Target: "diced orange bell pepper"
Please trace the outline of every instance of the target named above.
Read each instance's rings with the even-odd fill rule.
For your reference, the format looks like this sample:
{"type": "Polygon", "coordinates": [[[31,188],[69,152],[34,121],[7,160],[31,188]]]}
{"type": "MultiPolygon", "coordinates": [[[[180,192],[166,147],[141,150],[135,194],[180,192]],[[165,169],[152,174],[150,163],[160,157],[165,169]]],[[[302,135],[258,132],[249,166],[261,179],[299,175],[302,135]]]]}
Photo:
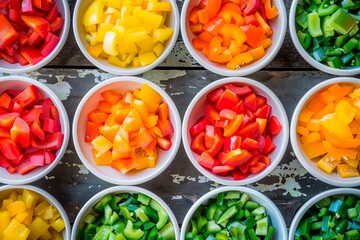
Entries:
{"type": "Polygon", "coordinates": [[[230,51],[228,50],[227,50],[223,51],[223,52],[219,54],[211,55],[209,56],[209,60],[214,62],[221,63],[225,63],[229,62],[232,58],[232,55],[230,51]]]}
{"type": "Polygon", "coordinates": [[[147,128],[151,128],[157,125],[158,119],[158,115],[150,115],[144,123],[144,126],[147,128]]]}
{"type": "Polygon", "coordinates": [[[198,14],[197,12],[199,11],[199,7],[198,6],[194,6],[196,7],[193,7],[189,13],[188,18],[191,23],[195,24],[199,22],[198,14]]]}
{"type": "Polygon", "coordinates": [[[271,30],[271,27],[269,25],[261,15],[261,14],[258,13],[260,12],[256,12],[254,15],[254,16],[262,30],[265,34],[271,30]]]}
{"type": "Polygon", "coordinates": [[[203,26],[204,25],[200,23],[194,24],[190,23],[190,29],[194,34],[198,34],[202,32],[203,26]]]}
{"type": "Polygon", "coordinates": [[[108,90],[103,92],[102,91],[101,95],[105,100],[111,104],[115,104],[117,102],[122,98],[122,95],[111,90],[108,90]]]}
{"type": "Polygon", "coordinates": [[[244,65],[253,61],[254,59],[254,57],[250,54],[246,52],[245,53],[241,53],[232,58],[227,64],[227,67],[230,69],[239,69],[244,65]]]}
{"type": "Polygon", "coordinates": [[[150,112],[155,112],[162,101],[162,99],[161,95],[148,85],[146,84],[144,84],[141,89],[139,93],[139,97],[145,104],[150,112]]]}
{"type": "Polygon", "coordinates": [[[322,103],[326,104],[330,104],[334,102],[335,98],[330,92],[331,91],[325,90],[323,91],[319,93],[318,92],[319,99],[322,103]]]}
{"type": "Polygon", "coordinates": [[[207,43],[211,43],[210,42],[214,36],[214,35],[207,31],[204,31],[198,35],[198,39],[203,41],[207,43]]]}
{"type": "Polygon", "coordinates": [[[246,43],[251,46],[251,47],[256,48],[256,47],[260,42],[263,36],[263,32],[261,28],[255,26],[251,24],[245,27],[242,27],[242,28],[246,35],[246,43]]]}
{"type": "Polygon", "coordinates": [[[241,124],[244,116],[244,114],[237,114],[234,119],[224,128],[224,137],[228,137],[231,136],[237,131],[241,124]]]}
{"type": "Polygon", "coordinates": [[[326,141],[322,141],[322,143],[325,149],[329,156],[330,157],[335,159],[336,160],[340,160],[344,157],[351,158],[355,158],[357,154],[357,151],[352,149],[336,148],[332,146],[330,142],[325,140],[326,141]]]}
{"type": "Polygon", "coordinates": [[[306,107],[302,109],[299,115],[298,120],[299,122],[303,122],[304,123],[308,122],[315,113],[315,112],[306,107]]]}
{"type": "Polygon", "coordinates": [[[270,20],[271,19],[272,19],[278,16],[278,10],[276,6],[272,6],[271,4],[271,0],[263,0],[263,3],[265,8],[265,12],[266,18],[270,20]]]}
{"type": "Polygon", "coordinates": [[[344,124],[348,125],[354,118],[358,110],[352,106],[349,102],[344,100],[345,99],[341,99],[336,105],[335,110],[335,112],[337,116],[344,124]]]}
{"type": "Polygon", "coordinates": [[[102,154],[108,151],[112,148],[112,143],[107,139],[104,136],[100,135],[91,142],[94,147],[98,153],[98,154],[102,154]]]}
{"type": "Polygon", "coordinates": [[[353,167],[348,164],[341,164],[337,166],[337,171],[341,177],[346,178],[352,177],[356,177],[360,176],[358,169],[353,167]]]}
{"type": "Polygon", "coordinates": [[[203,51],[201,50],[205,49],[208,49],[209,47],[209,43],[204,41],[204,40],[199,39],[199,38],[196,37],[192,39],[192,43],[195,49],[203,51]]]}
{"type": "Polygon", "coordinates": [[[340,161],[335,160],[330,157],[327,155],[324,156],[324,157],[320,159],[317,163],[317,166],[327,173],[329,174],[333,172],[340,163],[340,161]]]}
{"type": "Polygon", "coordinates": [[[329,141],[331,145],[337,148],[344,148],[355,149],[359,147],[360,145],[360,139],[347,139],[339,138],[336,134],[326,131],[325,130],[324,135],[325,139],[329,141]]]}
{"type": "MultiPolygon", "coordinates": [[[[209,32],[214,35],[218,34],[220,30],[223,25],[224,23],[225,25],[225,20],[223,18],[219,17],[216,17],[214,18],[205,24],[204,25],[200,31],[201,33],[204,30],[209,32]]],[[[192,32],[194,32],[193,30],[192,32]]]]}
{"type": "Polygon", "coordinates": [[[95,123],[99,123],[100,124],[105,122],[107,118],[107,114],[103,112],[97,111],[99,110],[95,110],[88,113],[88,119],[93,122],[95,123]]]}
{"type": "Polygon", "coordinates": [[[206,24],[210,19],[208,12],[204,9],[200,9],[202,10],[197,11],[197,15],[198,17],[199,23],[204,24],[206,24]]]}
{"type": "Polygon", "coordinates": [[[319,98],[319,95],[315,95],[309,102],[307,105],[308,108],[312,111],[317,112],[319,112],[327,105],[323,103],[322,102],[319,98]]]}
{"type": "Polygon", "coordinates": [[[220,32],[220,34],[225,37],[229,38],[234,39],[237,46],[241,46],[246,41],[247,37],[243,30],[236,25],[234,24],[225,24],[221,27],[220,32]]]}
{"type": "Polygon", "coordinates": [[[247,52],[251,55],[252,55],[252,57],[256,60],[260,59],[265,56],[266,53],[263,47],[264,46],[260,46],[250,50],[250,51],[247,52]]]}
{"type": "Polygon", "coordinates": [[[323,109],[318,112],[315,113],[312,117],[312,118],[317,120],[320,119],[326,115],[327,115],[334,112],[335,110],[335,105],[333,104],[327,104],[323,109]]]}
{"type": "Polygon", "coordinates": [[[344,98],[342,97],[346,96],[346,92],[340,85],[336,83],[337,84],[332,84],[328,89],[333,96],[337,99],[344,98]]]}
{"type": "Polygon", "coordinates": [[[126,118],[125,118],[123,122],[124,130],[130,132],[139,130],[142,126],[143,128],[143,124],[140,116],[136,109],[131,109],[129,113],[126,118]]]}
{"type": "Polygon", "coordinates": [[[323,155],[326,154],[326,151],[322,143],[323,142],[316,142],[318,143],[314,143],[306,144],[302,145],[302,148],[304,152],[309,159],[312,159],[323,155]]]}
{"type": "Polygon", "coordinates": [[[223,4],[220,9],[220,10],[217,15],[225,20],[226,23],[231,23],[232,21],[236,22],[234,23],[239,26],[243,24],[244,22],[244,20],[242,16],[241,15],[241,11],[239,5],[232,2],[228,2],[228,3],[223,4]]]}
{"type": "Polygon", "coordinates": [[[92,154],[94,158],[94,160],[96,165],[107,165],[111,164],[112,160],[112,152],[110,151],[108,151],[104,153],[99,155],[95,149],[92,150],[92,154]]]}
{"type": "Polygon", "coordinates": [[[302,136],[307,136],[309,134],[309,130],[307,128],[300,126],[299,125],[296,129],[296,132],[302,136]]]}
{"type": "Polygon", "coordinates": [[[222,48],[221,44],[223,40],[224,39],[217,35],[211,40],[211,42],[209,44],[209,51],[210,57],[213,56],[217,56],[215,55],[221,54],[222,50],[222,48]]]}
{"type": "Polygon", "coordinates": [[[119,171],[120,173],[124,174],[131,170],[136,168],[136,162],[131,158],[123,158],[125,159],[120,159],[114,160],[112,161],[111,166],[112,167],[119,171]]]}
{"type": "Polygon", "coordinates": [[[205,7],[205,9],[209,16],[209,19],[211,19],[215,17],[219,10],[223,1],[221,0],[208,0],[208,4],[205,7]]]}

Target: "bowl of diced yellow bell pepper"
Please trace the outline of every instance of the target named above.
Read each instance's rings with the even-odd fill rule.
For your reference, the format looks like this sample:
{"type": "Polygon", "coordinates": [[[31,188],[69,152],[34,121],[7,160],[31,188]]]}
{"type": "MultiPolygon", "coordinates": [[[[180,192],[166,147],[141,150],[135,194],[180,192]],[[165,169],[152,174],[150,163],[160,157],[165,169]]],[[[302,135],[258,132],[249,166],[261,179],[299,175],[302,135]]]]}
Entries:
{"type": "Polygon", "coordinates": [[[91,172],[102,180],[119,185],[135,185],[149,181],[159,175],[170,165],[178,150],[181,139],[181,120],[175,104],[167,93],[154,83],[138,77],[126,77],[122,76],[109,79],[93,87],[84,97],[76,110],[73,122],[73,139],[76,151],[80,159],[91,172]]]}
{"type": "Polygon", "coordinates": [[[34,239],[38,239],[69,240],[71,229],[69,220],[65,211],[59,202],[51,195],[47,192],[37,187],[28,185],[16,186],[5,185],[0,188],[0,204],[2,207],[2,211],[0,211],[0,239],[15,239],[19,240],[34,239]]]}
{"type": "Polygon", "coordinates": [[[335,186],[346,187],[360,186],[360,167],[359,163],[360,157],[360,83],[359,79],[347,77],[341,77],[339,78],[333,78],[320,83],[308,91],[299,102],[293,114],[290,130],[290,137],[292,146],[295,154],[300,162],[308,172],[320,180],[335,186]]]}
{"type": "Polygon", "coordinates": [[[140,74],[152,69],[164,61],[172,50],[176,42],[179,30],[179,15],[177,6],[174,0],[139,1],[95,0],[82,0],[76,2],[73,19],[73,26],[75,38],[78,45],[85,57],[93,64],[103,70],[118,75],[135,75],[140,74]]]}

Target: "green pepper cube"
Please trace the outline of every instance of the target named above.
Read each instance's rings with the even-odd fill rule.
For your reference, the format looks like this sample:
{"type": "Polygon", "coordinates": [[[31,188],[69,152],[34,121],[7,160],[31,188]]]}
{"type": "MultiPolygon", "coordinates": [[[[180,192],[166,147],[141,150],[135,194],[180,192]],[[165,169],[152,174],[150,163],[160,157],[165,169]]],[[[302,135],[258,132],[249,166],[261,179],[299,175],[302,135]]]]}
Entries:
{"type": "Polygon", "coordinates": [[[333,28],[336,31],[341,34],[346,34],[353,28],[356,23],[355,19],[348,13],[346,12],[341,8],[339,8],[336,12],[331,15],[328,25],[333,28]]]}
{"type": "Polygon", "coordinates": [[[335,4],[333,4],[329,5],[329,2],[324,0],[320,5],[318,9],[318,13],[320,17],[331,15],[333,13],[340,7],[335,4]]]}
{"type": "Polygon", "coordinates": [[[344,52],[347,53],[351,52],[357,45],[358,44],[358,40],[354,38],[351,38],[343,47],[344,52]]]}
{"type": "Polygon", "coordinates": [[[301,27],[304,29],[308,27],[308,14],[306,12],[302,12],[302,13],[296,16],[295,19],[296,23],[301,27]]]}
{"type": "Polygon", "coordinates": [[[321,28],[321,21],[319,16],[317,12],[313,12],[308,14],[308,28],[309,32],[312,37],[318,37],[323,35],[321,28]]]}
{"type": "Polygon", "coordinates": [[[301,30],[298,30],[297,35],[300,42],[300,43],[304,49],[308,49],[311,43],[311,37],[309,33],[300,31],[301,30]]]}
{"type": "Polygon", "coordinates": [[[329,26],[329,24],[330,16],[328,16],[324,17],[321,21],[322,25],[322,29],[324,37],[328,37],[331,36],[331,37],[335,35],[335,32],[333,28],[329,26]]]}
{"type": "Polygon", "coordinates": [[[343,0],[341,3],[342,7],[346,9],[348,9],[356,5],[354,3],[352,0],[343,0]]]}

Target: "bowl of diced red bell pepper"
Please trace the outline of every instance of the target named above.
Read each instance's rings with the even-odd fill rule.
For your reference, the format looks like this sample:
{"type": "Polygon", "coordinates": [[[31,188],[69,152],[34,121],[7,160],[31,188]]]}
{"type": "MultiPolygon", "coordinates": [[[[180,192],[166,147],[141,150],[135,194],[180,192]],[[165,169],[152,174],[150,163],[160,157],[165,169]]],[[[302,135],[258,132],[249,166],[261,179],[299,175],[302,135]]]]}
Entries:
{"type": "Polygon", "coordinates": [[[24,184],[33,182],[43,177],[55,168],[60,161],[66,150],[67,145],[70,133],[69,120],[65,109],[58,97],[48,87],[41,83],[30,78],[17,76],[0,77],[0,134],[1,138],[0,145],[0,182],[8,184],[24,184]]]}
{"type": "Polygon", "coordinates": [[[352,187],[360,185],[360,164],[359,166],[360,150],[360,89],[359,78],[341,77],[339,78],[334,78],[321,82],[309,90],[299,102],[294,111],[290,129],[290,138],[292,147],[297,158],[307,171],[315,177],[328,184],[341,187],[352,187]]]}
{"type": "Polygon", "coordinates": [[[0,2],[0,7],[2,10],[0,14],[0,36],[0,71],[3,72],[17,74],[36,70],[44,66],[56,57],[64,45],[66,41],[70,27],[70,12],[67,0],[10,0],[0,2]]]}
{"type": "Polygon", "coordinates": [[[188,107],[184,117],[182,129],[182,137],[185,150],[191,162],[203,175],[216,182],[226,185],[240,185],[249,184],[260,180],[270,173],[280,162],[287,148],[289,129],[286,113],[280,101],[272,91],[261,83],[247,78],[239,77],[232,77],[218,80],[208,85],[196,95],[188,107]]]}
{"type": "Polygon", "coordinates": [[[156,177],[168,167],[177,153],[181,139],[181,120],[175,104],[167,93],[155,84],[147,80],[136,77],[113,77],[92,88],[81,101],[75,113],[73,125],[73,137],[76,150],[81,160],[88,169],[98,177],[113,184],[126,185],[140,184],[156,177]]]}
{"type": "Polygon", "coordinates": [[[225,0],[193,1],[188,0],[184,2],[181,17],[181,33],[186,47],[190,53],[200,65],[213,72],[225,76],[243,76],[251,74],[265,67],[276,56],[282,45],[286,33],[287,19],[286,10],[283,1],[277,0],[224,1],[225,0]]]}

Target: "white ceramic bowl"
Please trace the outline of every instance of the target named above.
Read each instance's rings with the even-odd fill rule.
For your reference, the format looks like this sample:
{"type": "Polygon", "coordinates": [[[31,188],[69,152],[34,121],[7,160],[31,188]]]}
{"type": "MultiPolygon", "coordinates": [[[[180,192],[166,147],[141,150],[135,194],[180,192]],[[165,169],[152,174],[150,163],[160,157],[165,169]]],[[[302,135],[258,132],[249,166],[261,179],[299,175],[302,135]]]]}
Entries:
{"type": "Polygon", "coordinates": [[[278,8],[279,15],[274,19],[270,21],[270,24],[274,33],[272,37],[272,45],[266,49],[266,55],[258,61],[248,64],[242,67],[238,70],[232,70],[227,68],[226,65],[216,63],[209,61],[205,55],[200,51],[195,49],[192,44],[192,40],[195,36],[190,29],[189,21],[188,20],[188,16],[192,8],[197,5],[199,1],[185,0],[182,8],[181,17],[180,24],[181,22],[181,32],[183,40],[187,49],[190,53],[193,58],[202,66],[208,70],[222,76],[244,76],[249,75],[256,72],[260,70],[269,64],[277,54],[282,46],[285,37],[287,25],[287,14],[283,0],[272,0],[273,4],[278,8]]]}
{"type": "Polygon", "coordinates": [[[186,110],[183,121],[182,130],[182,138],[184,147],[188,157],[197,170],[211,180],[224,185],[244,185],[253,183],[260,180],[269,174],[280,162],[286,150],[288,143],[289,130],[288,119],[284,108],[281,102],[273,92],[263,84],[248,78],[242,77],[228,77],[213,82],[201,90],[193,99],[186,110]],[[213,90],[226,84],[227,83],[235,83],[249,86],[253,89],[255,93],[263,96],[267,98],[267,103],[272,106],[272,115],[276,116],[282,125],[282,130],[278,135],[273,138],[273,142],[276,146],[276,149],[269,156],[271,159],[271,163],[265,170],[258,174],[253,174],[242,180],[236,181],[231,178],[233,177],[225,177],[217,175],[202,167],[197,161],[200,156],[192,151],[190,147],[191,143],[191,136],[189,130],[200,117],[204,115],[204,108],[207,101],[206,95],[213,90]]]}
{"type": "Polygon", "coordinates": [[[309,209],[315,204],[319,201],[327,197],[329,197],[335,195],[348,195],[350,194],[355,195],[359,197],[360,195],[360,191],[359,189],[349,188],[335,188],[337,189],[333,189],[322,192],[316,195],[303,204],[300,209],[298,209],[295,215],[292,220],[289,231],[289,235],[288,239],[290,240],[294,240],[295,231],[296,231],[298,225],[302,218],[309,209]]]}
{"type": "Polygon", "coordinates": [[[134,77],[114,77],[96,85],[86,94],[80,103],[75,113],[73,124],[73,139],[76,151],[84,165],[95,175],[103,180],[113,184],[124,185],[134,185],[143,183],[154,178],[163,172],[170,164],[174,158],[178,150],[181,139],[181,122],[179,114],[174,103],[168,94],[158,86],[151,82],[142,78],[134,77]],[[138,171],[132,171],[124,175],[113,168],[109,166],[98,166],[95,164],[91,150],[93,148],[91,144],[85,141],[85,128],[88,117],[87,116],[89,112],[97,108],[99,100],[103,98],[99,95],[106,90],[115,89],[120,92],[124,92],[128,90],[133,90],[136,88],[140,88],[145,83],[152,87],[155,90],[163,97],[163,101],[167,103],[169,107],[169,118],[174,128],[174,133],[171,138],[172,142],[171,148],[167,151],[165,151],[158,149],[158,159],[155,168],[149,168],[138,171]]]}
{"type": "Polygon", "coordinates": [[[302,109],[310,100],[314,94],[331,85],[335,83],[349,83],[357,85],[360,85],[360,80],[356,78],[344,77],[340,77],[338,78],[333,78],[322,82],[318,84],[309,90],[301,99],[298,103],[294,111],[291,122],[290,131],[290,138],[292,147],[297,158],[305,169],[312,175],[318,179],[328,184],[340,187],[349,187],[360,186],[360,177],[346,178],[342,178],[336,173],[328,174],[316,166],[316,162],[309,160],[303,151],[301,147],[299,138],[296,132],[297,122],[299,115],[302,109]]]}
{"type": "Polygon", "coordinates": [[[197,200],[188,211],[185,217],[181,228],[180,239],[185,240],[185,235],[189,225],[192,217],[200,205],[206,205],[209,199],[216,198],[219,193],[231,191],[238,191],[242,193],[247,193],[250,197],[252,201],[255,201],[266,208],[266,214],[270,217],[272,225],[275,227],[275,234],[273,237],[274,240],[282,240],[286,239],[287,235],[287,231],[286,224],[283,217],[281,213],[274,203],[267,197],[263,194],[255,190],[249,188],[243,187],[233,187],[228,186],[224,187],[220,187],[207,193],[197,200]]]}
{"type": "Polygon", "coordinates": [[[19,63],[13,64],[8,63],[4,60],[0,59],[0,72],[12,74],[19,74],[33,71],[37,70],[51,62],[58,54],[61,50],[65,44],[70,28],[70,23],[71,19],[69,6],[67,0],[53,0],[56,2],[59,12],[61,16],[64,20],[64,24],[60,36],[60,40],[56,47],[52,51],[49,55],[42,59],[41,61],[34,65],[29,64],[25,66],[21,66],[19,63]]]}
{"type": "Polygon", "coordinates": [[[179,12],[175,0],[161,0],[163,1],[170,2],[172,6],[172,10],[171,14],[167,18],[166,25],[173,28],[174,30],[173,34],[170,40],[167,41],[165,48],[163,52],[157,60],[147,66],[135,68],[123,68],[115,66],[110,64],[106,59],[96,58],[90,55],[86,49],[89,44],[85,39],[85,30],[82,24],[82,20],[81,20],[85,13],[86,9],[93,0],[80,0],[75,2],[76,3],[73,15],[73,29],[76,41],[81,51],[86,58],[93,64],[97,67],[107,72],[117,75],[136,75],[141,74],[150,70],[157,66],[165,60],[172,50],[177,40],[179,31],[179,12]]]}
{"type": "Polygon", "coordinates": [[[8,185],[5,185],[0,187],[0,201],[4,198],[8,196],[8,195],[11,191],[15,191],[18,193],[22,193],[23,189],[25,189],[38,193],[44,199],[57,209],[61,216],[65,224],[65,228],[62,232],[63,239],[66,240],[70,240],[71,228],[71,226],[67,215],[64,209],[60,203],[50,194],[44,190],[40,188],[34,186],[28,185],[23,185],[19,186],[13,185],[12,186],[8,185]]]}
{"type": "Polygon", "coordinates": [[[27,184],[35,181],[43,177],[55,168],[58,164],[62,158],[65,153],[67,147],[70,134],[70,129],[68,116],[66,111],[62,103],[52,90],[40,82],[27,77],[19,76],[9,76],[5,77],[0,77],[0,92],[10,89],[17,89],[21,90],[25,89],[28,85],[34,85],[40,90],[40,94],[41,98],[46,98],[48,97],[52,100],[58,111],[60,116],[61,130],[64,135],[63,146],[57,151],[56,158],[50,165],[46,165],[42,167],[39,167],[24,175],[21,175],[17,173],[11,174],[5,169],[0,167],[0,182],[7,184],[27,184]]]}
{"type": "Polygon", "coordinates": [[[297,4],[302,2],[302,0],[293,0],[291,6],[289,14],[289,25],[290,35],[293,43],[295,47],[300,54],[303,58],[306,61],[315,68],[321,71],[331,74],[341,76],[346,76],[355,75],[360,73],[360,67],[356,67],[347,69],[338,69],[330,67],[322,63],[316,61],[302,46],[297,36],[297,32],[295,19],[296,15],[296,8],[297,4]]]}
{"type": "Polygon", "coordinates": [[[83,227],[84,223],[83,221],[85,217],[89,214],[93,212],[92,207],[103,197],[108,194],[114,195],[122,193],[128,193],[132,194],[141,193],[148,196],[153,199],[157,202],[165,209],[169,216],[169,220],[173,223],[175,234],[175,240],[179,240],[179,229],[177,220],[175,216],[171,210],[168,206],[160,197],[153,193],[143,188],[132,186],[115,186],[117,187],[112,187],[104,190],[100,192],[87,201],[78,214],[73,225],[73,228],[71,236],[71,240],[76,240],[77,232],[78,234],[78,229],[83,227]]]}

